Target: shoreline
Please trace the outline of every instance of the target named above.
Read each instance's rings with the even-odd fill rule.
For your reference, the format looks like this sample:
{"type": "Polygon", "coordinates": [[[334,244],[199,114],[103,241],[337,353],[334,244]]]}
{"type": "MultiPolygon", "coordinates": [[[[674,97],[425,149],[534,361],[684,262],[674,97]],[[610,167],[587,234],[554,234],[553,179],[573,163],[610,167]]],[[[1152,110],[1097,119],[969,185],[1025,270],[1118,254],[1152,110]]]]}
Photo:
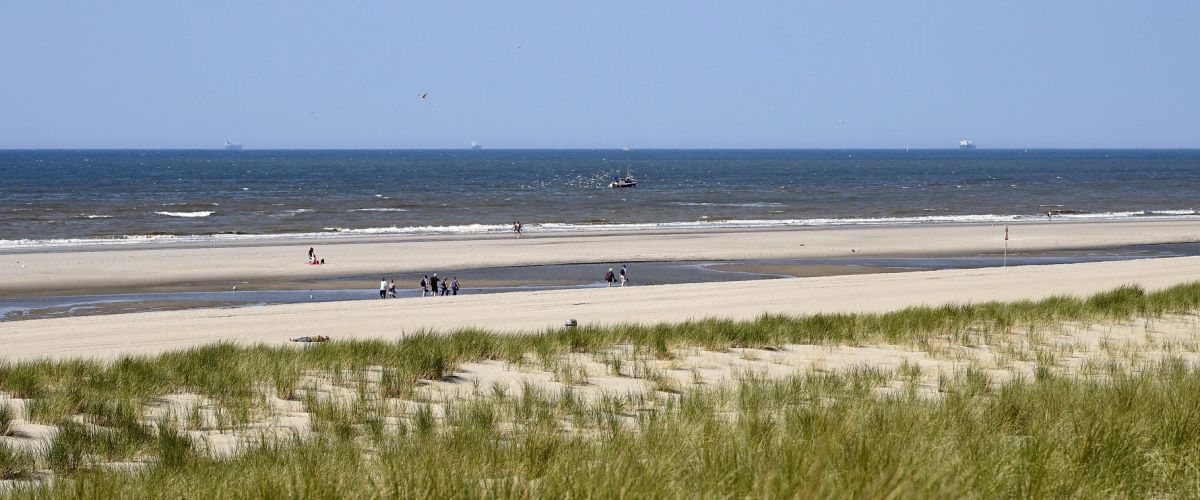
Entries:
{"type": "MultiPolygon", "coordinates": [[[[1043,214],[1027,215],[973,215],[913,217],[780,220],[722,220],[689,222],[574,224],[567,223],[525,224],[525,237],[596,237],[616,235],[675,235],[720,232],[748,232],[848,230],[880,228],[977,226],[1059,224],[1107,224],[1200,223],[1200,213],[1177,215],[1161,215],[1122,216],[1095,214],[1100,216],[1057,215],[1053,220],[1042,219],[1043,214]]],[[[514,238],[510,226],[503,224],[479,224],[486,229],[454,231],[449,228],[469,226],[446,226],[437,231],[414,228],[370,228],[327,231],[263,234],[245,233],[179,234],[155,234],[38,240],[22,239],[0,239],[0,243],[29,241],[33,243],[0,245],[0,255],[15,254],[93,251],[262,246],[311,242],[331,245],[361,243],[387,243],[425,241],[494,239],[514,238]]]]}
{"type": "MultiPolygon", "coordinates": [[[[174,245],[133,248],[87,248],[0,253],[0,266],[7,270],[0,286],[0,297],[79,295],[106,292],[155,292],[185,290],[227,290],[236,285],[265,286],[320,283],[370,276],[403,276],[481,268],[686,261],[736,261],[852,257],[930,257],[1000,253],[1004,250],[1003,226],[990,224],[939,224],[927,225],[811,227],[756,230],[638,231],[614,233],[534,234],[518,239],[508,235],[462,235],[431,237],[351,237],[343,241],[313,242],[290,240],[174,245]],[[305,256],[308,246],[315,246],[326,265],[307,265],[305,256]]],[[[1192,221],[1113,221],[1105,222],[1033,222],[1009,225],[1008,252],[1091,251],[1139,245],[1200,242],[1200,223],[1192,221]]]]}

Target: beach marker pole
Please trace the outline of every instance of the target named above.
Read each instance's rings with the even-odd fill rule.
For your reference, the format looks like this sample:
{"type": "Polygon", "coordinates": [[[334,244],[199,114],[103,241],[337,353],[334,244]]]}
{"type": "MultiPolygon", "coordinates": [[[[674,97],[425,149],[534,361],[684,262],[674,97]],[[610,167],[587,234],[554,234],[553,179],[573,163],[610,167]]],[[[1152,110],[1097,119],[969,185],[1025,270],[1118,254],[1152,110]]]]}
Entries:
{"type": "Polygon", "coordinates": [[[1006,224],[1005,228],[1004,241],[1004,248],[1003,267],[1007,267],[1007,253],[1009,236],[1008,233],[1008,227],[1006,224]]]}

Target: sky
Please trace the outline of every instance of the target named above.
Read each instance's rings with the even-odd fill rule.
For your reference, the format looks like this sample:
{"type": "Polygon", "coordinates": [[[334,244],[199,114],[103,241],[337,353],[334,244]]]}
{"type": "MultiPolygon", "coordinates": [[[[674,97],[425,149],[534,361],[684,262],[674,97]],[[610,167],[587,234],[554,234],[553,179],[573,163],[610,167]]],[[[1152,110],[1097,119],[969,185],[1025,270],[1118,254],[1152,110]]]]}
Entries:
{"type": "Polygon", "coordinates": [[[230,140],[250,148],[462,148],[475,141],[489,148],[939,148],[968,137],[982,148],[1200,148],[1200,1],[812,2],[607,1],[603,2],[448,2],[4,1],[0,10],[0,148],[212,148],[230,140]]]}

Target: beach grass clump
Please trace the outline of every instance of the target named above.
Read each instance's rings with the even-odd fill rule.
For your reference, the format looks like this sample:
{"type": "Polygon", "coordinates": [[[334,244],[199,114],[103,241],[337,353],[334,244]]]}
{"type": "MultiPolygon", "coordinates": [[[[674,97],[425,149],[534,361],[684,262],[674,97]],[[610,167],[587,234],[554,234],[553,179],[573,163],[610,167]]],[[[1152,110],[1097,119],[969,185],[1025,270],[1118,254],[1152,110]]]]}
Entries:
{"type": "Polygon", "coordinates": [[[1,442],[0,443],[0,480],[17,480],[28,479],[34,476],[38,470],[38,466],[35,457],[28,453],[19,451],[1,442]]]}
{"type": "Polygon", "coordinates": [[[0,436],[6,436],[10,431],[11,423],[16,417],[16,412],[12,406],[8,401],[0,402],[0,436]]]}

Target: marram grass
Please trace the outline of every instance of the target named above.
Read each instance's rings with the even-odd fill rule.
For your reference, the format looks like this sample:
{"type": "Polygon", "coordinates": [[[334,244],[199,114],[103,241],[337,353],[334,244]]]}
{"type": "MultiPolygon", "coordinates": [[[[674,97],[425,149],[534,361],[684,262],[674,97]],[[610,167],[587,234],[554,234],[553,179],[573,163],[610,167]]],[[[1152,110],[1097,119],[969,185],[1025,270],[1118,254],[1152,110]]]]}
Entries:
{"type": "MultiPolygon", "coordinates": [[[[347,408],[308,400],[316,435],[292,442],[269,442],[226,460],[207,457],[169,423],[145,426],[138,409],[158,395],[183,392],[204,394],[222,408],[222,425],[237,429],[260,413],[262,384],[289,395],[306,373],[359,373],[368,367],[384,367],[379,397],[405,398],[418,380],[445,377],[460,363],[484,359],[521,360],[532,354],[546,364],[568,352],[596,352],[627,342],[644,354],[666,356],[675,347],[770,347],[788,343],[841,344],[880,342],[921,345],[936,339],[1037,328],[1064,322],[1099,322],[1193,312],[1200,308],[1200,282],[1149,293],[1132,285],[1086,298],[1058,297],[1037,301],[912,308],[892,313],[797,316],[767,315],[745,322],[708,319],[675,324],[566,329],[515,337],[468,329],[443,336],[423,334],[400,341],[339,341],[309,349],[221,344],[149,357],[127,357],[111,363],[87,361],[27,361],[0,364],[0,390],[27,400],[31,421],[61,426],[42,463],[0,442],[0,479],[35,479],[38,469],[49,468],[57,480],[11,491],[14,496],[89,497],[371,497],[375,496],[616,497],[840,497],[1185,496],[1200,489],[1200,371],[1174,358],[1133,373],[1114,368],[1102,379],[1056,376],[1049,372],[996,385],[974,369],[943,381],[944,398],[929,399],[910,389],[886,396],[872,392],[883,380],[915,378],[906,365],[892,373],[866,368],[846,374],[809,374],[776,381],[748,378],[733,386],[690,390],[676,397],[616,395],[587,403],[568,389],[552,395],[529,385],[521,392],[450,405],[443,420],[423,406],[393,425],[384,425],[386,408],[365,404],[347,408]],[[123,473],[95,467],[92,463],[147,459],[156,461],[143,472],[123,473]]],[[[12,412],[0,408],[0,429],[12,412]]]]}

